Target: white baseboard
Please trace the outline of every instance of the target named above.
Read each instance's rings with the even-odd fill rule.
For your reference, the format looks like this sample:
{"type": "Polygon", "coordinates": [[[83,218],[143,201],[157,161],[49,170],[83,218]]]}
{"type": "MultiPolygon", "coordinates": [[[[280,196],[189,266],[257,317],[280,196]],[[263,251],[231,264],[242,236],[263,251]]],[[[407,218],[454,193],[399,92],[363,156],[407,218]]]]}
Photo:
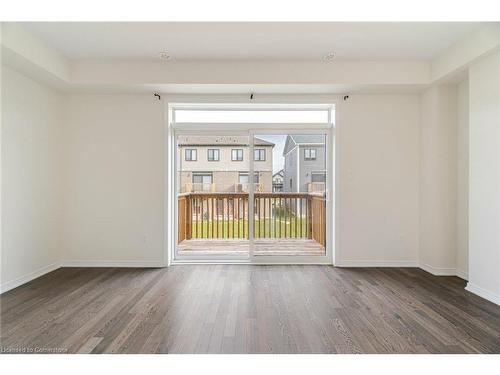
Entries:
{"type": "Polygon", "coordinates": [[[420,264],[419,267],[423,270],[432,274],[432,275],[439,276],[456,276],[465,280],[468,280],[467,272],[463,270],[454,268],[445,268],[435,267],[425,264],[420,264]]]}
{"type": "Polygon", "coordinates": [[[456,268],[445,268],[435,267],[425,264],[420,264],[420,268],[427,272],[428,272],[436,276],[457,276],[457,272],[456,268]]]}
{"type": "Polygon", "coordinates": [[[162,261],[98,261],[76,260],[66,260],[68,261],[57,262],[40,268],[30,273],[4,283],[0,285],[0,294],[6,292],[55,270],[62,267],[118,267],[141,268],[156,268],[165,267],[162,261]]]}
{"type": "Polygon", "coordinates": [[[164,261],[147,261],[111,260],[98,260],[94,261],[90,260],[65,260],[61,262],[61,267],[104,267],[137,268],[156,268],[165,267],[164,261]]]}
{"type": "Polygon", "coordinates": [[[471,282],[468,282],[466,288],[465,287],[466,290],[483,298],[498,305],[500,305],[500,295],[496,294],[478,286],[470,283],[471,282]]]}
{"type": "Polygon", "coordinates": [[[414,261],[373,261],[351,260],[341,260],[336,262],[335,266],[338,267],[418,267],[418,262],[414,261]]]}
{"type": "Polygon", "coordinates": [[[465,280],[468,280],[468,276],[467,271],[459,269],[457,269],[456,272],[456,276],[461,278],[465,280]]]}
{"type": "Polygon", "coordinates": [[[31,281],[46,274],[55,270],[61,267],[61,265],[59,262],[55,262],[55,263],[42,267],[30,273],[24,275],[13,280],[8,281],[0,285],[0,294],[6,292],[31,281]]]}

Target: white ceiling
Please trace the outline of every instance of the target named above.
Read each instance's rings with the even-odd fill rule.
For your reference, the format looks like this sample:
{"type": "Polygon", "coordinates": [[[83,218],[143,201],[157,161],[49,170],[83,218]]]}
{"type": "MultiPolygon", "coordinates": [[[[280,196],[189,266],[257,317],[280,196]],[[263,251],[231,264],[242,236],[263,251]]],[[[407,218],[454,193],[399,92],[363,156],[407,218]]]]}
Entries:
{"type": "Polygon", "coordinates": [[[320,61],[325,54],[334,51],[337,59],[348,60],[410,60],[419,59],[430,60],[461,37],[478,27],[479,23],[336,23],[116,23],[71,23],[46,22],[42,23],[21,23],[22,26],[46,43],[72,59],[158,59],[159,51],[168,51],[173,60],[298,60],[320,61]]]}

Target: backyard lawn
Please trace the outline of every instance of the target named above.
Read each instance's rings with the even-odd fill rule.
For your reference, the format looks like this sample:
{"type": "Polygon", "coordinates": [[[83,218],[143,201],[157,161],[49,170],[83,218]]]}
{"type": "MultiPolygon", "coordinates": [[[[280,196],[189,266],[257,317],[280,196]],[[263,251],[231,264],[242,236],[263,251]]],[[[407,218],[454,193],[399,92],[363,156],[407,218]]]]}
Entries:
{"type": "MultiPolygon", "coordinates": [[[[248,238],[248,220],[224,220],[224,224],[221,219],[220,221],[203,220],[199,219],[197,226],[193,220],[192,235],[192,239],[201,238],[248,238]],[[245,226],[245,236],[243,236],[243,229],[245,226]]],[[[255,231],[254,238],[307,238],[306,227],[306,219],[292,217],[291,220],[283,221],[285,220],[263,219],[254,221],[254,225],[255,231]]]]}

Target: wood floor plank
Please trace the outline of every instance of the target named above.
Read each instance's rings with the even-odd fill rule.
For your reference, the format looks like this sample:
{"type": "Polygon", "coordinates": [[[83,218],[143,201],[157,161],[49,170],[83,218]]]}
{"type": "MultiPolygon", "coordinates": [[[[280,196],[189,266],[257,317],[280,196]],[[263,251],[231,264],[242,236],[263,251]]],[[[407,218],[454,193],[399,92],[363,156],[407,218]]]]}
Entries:
{"type": "Polygon", "coordinates": [[[464,290],[465,282],[457,277],[435,277],[419,269],[403,268],[339,268],[319,266],[186,265],[160,269],[67,268],[57,270],[0,296],[0,345],[4,351],[9,348],[50,348],[70,353],[500,353],[500,307],[464,290]]]}

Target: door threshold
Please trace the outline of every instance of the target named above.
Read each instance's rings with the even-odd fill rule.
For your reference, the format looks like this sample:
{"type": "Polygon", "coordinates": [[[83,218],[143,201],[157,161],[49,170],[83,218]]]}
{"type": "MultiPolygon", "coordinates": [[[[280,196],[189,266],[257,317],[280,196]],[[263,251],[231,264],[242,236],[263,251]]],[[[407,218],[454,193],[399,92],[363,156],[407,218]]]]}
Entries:
{"type": "Polygon", "coordinates": [[[221,260],[215,261],[217,260],[174,260],[176,261],[171,261],[170,265],[174,266],[177,265],[313,265],[334,266],[331,262],[327,261],[309,262],[270,262],[266,261],[258,262],[253,262],[246,260],[239,261],[237,260],[229,260],[225,261],[221,260]]]}

